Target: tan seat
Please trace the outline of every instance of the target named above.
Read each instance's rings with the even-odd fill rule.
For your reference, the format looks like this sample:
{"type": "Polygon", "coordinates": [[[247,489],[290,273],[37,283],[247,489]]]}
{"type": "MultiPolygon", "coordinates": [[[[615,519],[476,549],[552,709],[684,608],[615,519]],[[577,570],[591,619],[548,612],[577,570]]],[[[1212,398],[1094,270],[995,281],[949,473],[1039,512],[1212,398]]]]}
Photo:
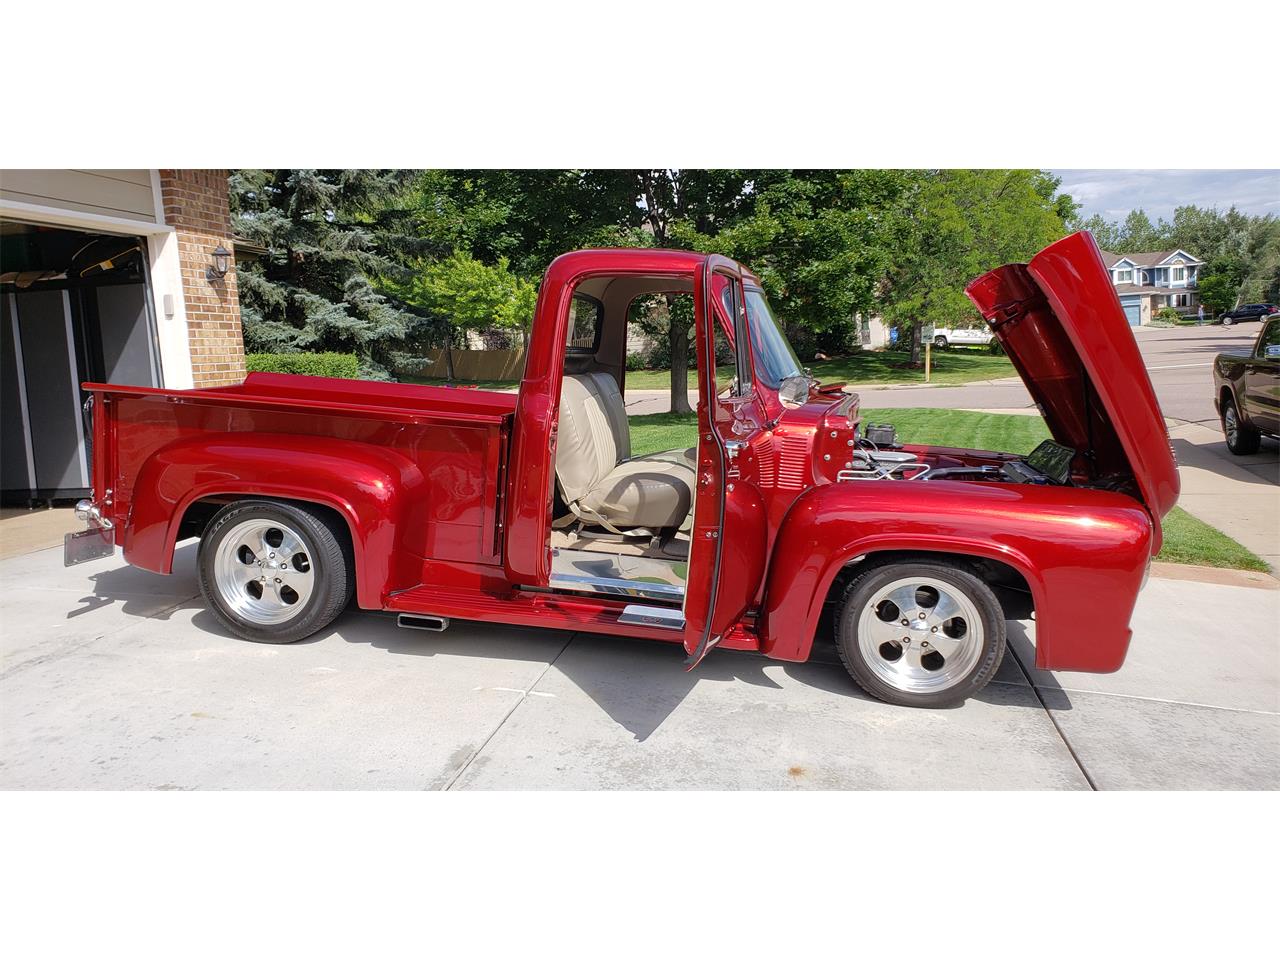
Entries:
{"type": "Polygon", "coordinates": [[[616,382],[607,373],[597,372],[565,376],[561,394],[556,466],[558,482],[569,506],[589,523],[598,520],[611,527],[659,529],[679,527],[690,510],[694,478],[693,451],[666,451],[654,455],[631,458],[629,429],[622,397],[616,382]]]}

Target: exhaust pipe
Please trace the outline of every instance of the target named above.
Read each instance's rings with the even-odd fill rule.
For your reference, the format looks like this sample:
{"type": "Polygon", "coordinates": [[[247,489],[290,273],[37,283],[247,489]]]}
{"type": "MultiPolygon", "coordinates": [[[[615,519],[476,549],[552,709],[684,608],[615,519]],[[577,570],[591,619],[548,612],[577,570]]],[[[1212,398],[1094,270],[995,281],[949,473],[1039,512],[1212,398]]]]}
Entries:
{"type": "Polygon", "coordinates": [[[426,615],[420,615],[401,613],[398,617],[397,622],[398,626],[403,628],[423,630],[434,632],[442,632],[447,629],[450,623],[449,618],[426,615]]]}

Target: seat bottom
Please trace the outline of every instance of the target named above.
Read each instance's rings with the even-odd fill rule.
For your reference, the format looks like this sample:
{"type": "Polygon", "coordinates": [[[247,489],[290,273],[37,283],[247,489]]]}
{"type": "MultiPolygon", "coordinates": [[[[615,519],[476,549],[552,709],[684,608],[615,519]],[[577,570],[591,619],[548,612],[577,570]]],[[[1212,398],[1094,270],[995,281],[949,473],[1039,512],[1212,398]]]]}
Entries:
{"type": "Polygon", "coordinates": [[[676,528],[682,524],[691,509],[694,475],[693,468],[678,460],[657,459],[646,456],[627,460],[617,465],[577,502],[580,507],[603,518],[619,528],[640,527],[653,529],[676,528]]]}

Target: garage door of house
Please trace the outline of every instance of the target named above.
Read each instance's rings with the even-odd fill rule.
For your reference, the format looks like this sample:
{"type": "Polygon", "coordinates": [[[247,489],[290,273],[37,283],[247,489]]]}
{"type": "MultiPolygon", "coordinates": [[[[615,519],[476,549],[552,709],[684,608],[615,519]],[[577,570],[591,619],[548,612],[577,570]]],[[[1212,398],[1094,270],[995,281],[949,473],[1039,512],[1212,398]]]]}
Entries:
{"type": "Polygon", "coordinates": [[[1140,304],[1136,303],[1121,303],[1127,320],[1130,326],[1140,326],[1140,304]]]}
{"type": "Polygon", "coordinates": [[[162,385],[143,237],[98,234],[6,220],[0,222],[5,272],[0,275],[0,402],[4,411],[0,428],[0,499],[7,503],[73,499],[89,493],[89,448],[82,415],[83,392],[79,384],[90,381],[156,386],[162,385]]]}

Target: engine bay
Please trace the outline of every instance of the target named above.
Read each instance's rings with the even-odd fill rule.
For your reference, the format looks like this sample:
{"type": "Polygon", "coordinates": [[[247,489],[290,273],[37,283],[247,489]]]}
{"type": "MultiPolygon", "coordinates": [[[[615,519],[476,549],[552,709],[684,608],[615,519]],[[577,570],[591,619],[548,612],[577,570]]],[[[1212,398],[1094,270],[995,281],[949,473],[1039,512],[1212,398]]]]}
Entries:
{"type": "Polygon", "coordinates": [[[837,480],[896,480],[921,481],[942,480],[989,481],[1061,486],[1072,486],[1072,465],[1078,455],[1076,450],[1052,440],[1043,441],[1025,457],[1008,454],[906,446],[898,442],[896,430],[891,424],[865,424],[856,434],[846,467],[838,473],[837,480]]]}

